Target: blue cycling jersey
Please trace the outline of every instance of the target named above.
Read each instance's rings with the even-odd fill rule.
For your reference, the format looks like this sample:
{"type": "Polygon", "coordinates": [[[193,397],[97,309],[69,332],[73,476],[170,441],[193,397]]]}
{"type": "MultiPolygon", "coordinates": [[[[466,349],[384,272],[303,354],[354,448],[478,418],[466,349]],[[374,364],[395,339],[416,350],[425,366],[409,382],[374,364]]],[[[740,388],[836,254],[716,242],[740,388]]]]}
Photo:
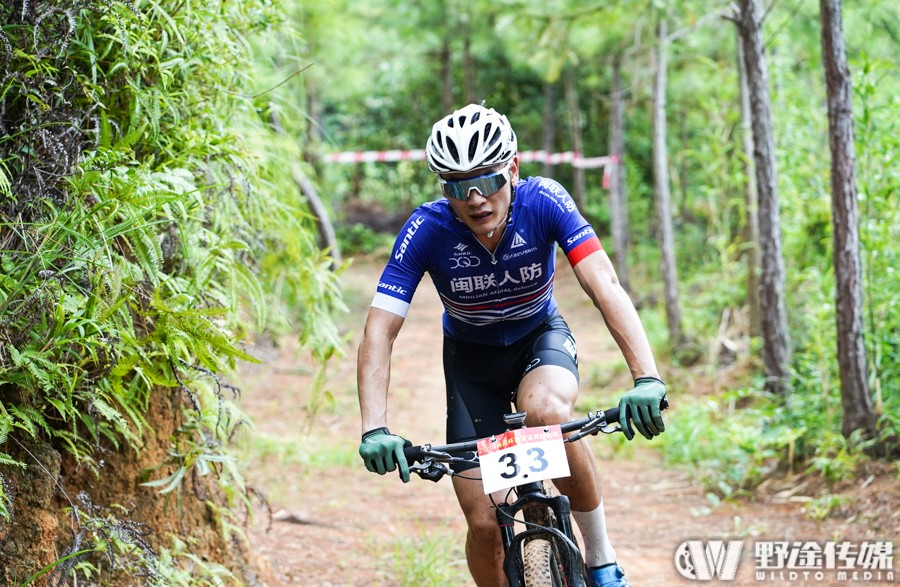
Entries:
{"type": "Polygon", "coordinates": [[[372,306],[405,317],[417,286],[425,272],[429,273],[444,306],[443,328],[446,335],[457,339],[498,346],[509,345],[525,336],[557,310],[557,303],[553,296],[556,245],[560,245],[572,266],[601,247],[594,230],[579,212],[567,191],[555,180],[539,177],[529,177],[516,185],[511,215],[501,240],[493,253],[489,252],[462,221],[457,219],[445,198],[426,203],[414,211],[397,237],[391,256],[382,274],[372,306]]]}

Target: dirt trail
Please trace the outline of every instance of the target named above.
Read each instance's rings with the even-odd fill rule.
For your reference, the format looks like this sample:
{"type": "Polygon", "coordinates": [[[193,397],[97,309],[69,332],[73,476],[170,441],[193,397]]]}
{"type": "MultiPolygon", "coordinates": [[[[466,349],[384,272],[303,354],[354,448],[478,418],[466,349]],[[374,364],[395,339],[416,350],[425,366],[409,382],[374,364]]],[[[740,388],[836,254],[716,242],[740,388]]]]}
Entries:
{"type": "MultiPolygon", "coordinates": [[[[334,395],[334,406],[320,413],[308,434],[303,428],[311,362],[287,343],[279,347],[261,345],[254,351],[265,363],[242,371],[243,408],[255,421],[258,433],[246,450],[246,476],[251,484],[266,495],[276,515],[268,530],[265,512],[260,509],[250,532],[268,586],[302,585],[310,587],[428,585],[428,581],[400,577],[406,559],[429,560],[449,576],[442,585],[470,585],[462,548],[465,532],[449,480],[434,484],[414,478],[406,485],[393,476],[378,477],[367,472],[355,456],[359,436],[355,386],[355,349],[381,265],[358,260],[343,277],[350,312],[343,320],[348,337],[346,357],[336,359],[329,370],[328,387],[334,395]]],[[[680,578],[673,561],[677,547],[686,540],[744,540],[744,552],[737,579],[722,585],[870,585],[875,581],[837,581],[829,571],[822,580],[768,576],[763,582],[755,579],[754,541],[761,540],[894,540],[899,526],[896,480],[882,475],[853,492],[853,498],[877,505],[889,523],[877,525],[881,536],[873,536],[871,521],[863,517],[815,522],[804,516],[802,490],[794,495],[713,506],[687,472],[663,468],[658,455],[640,438],[618,452],[603,437],[590,440],[601,465],[609,530],[620,561],[634,587],[704,584],[680,578]]],[[[443,404],[439,300],[427,279],[421,285],[395,347],[389,417],[391,429],[418,443],[443,441],[443,404]]],[[[578,342],[583,382],[596,377],[612,380],[616,390],[627,384],[624,374],[608,367],[622,360],[598,316],[566,266],[562,265],[556,286],[557,298],[578,342]]],[[[677,409],[678,390],[673,390],[673,409],[677,409]]],[[[600,393],[587,388],[582,394],[600,393]]]]}

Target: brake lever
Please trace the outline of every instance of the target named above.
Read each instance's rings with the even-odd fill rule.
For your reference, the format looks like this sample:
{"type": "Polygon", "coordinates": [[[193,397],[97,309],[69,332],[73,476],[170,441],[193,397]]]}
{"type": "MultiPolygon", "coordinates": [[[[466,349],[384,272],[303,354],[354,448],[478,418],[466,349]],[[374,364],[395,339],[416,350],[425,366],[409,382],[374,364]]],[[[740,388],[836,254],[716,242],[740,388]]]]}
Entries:
{"type": "Polygon", "coordinates": [[[606,417],[606,413],[601,411],[603,417],[601,421],[597,423],[596,430],[594,430],[593,434],[597,434],[597,432],[602,432],[605,434],[613,434],[617,432],[621,432],[622,430],[621,426],[619,425],[618,421],[609,422],[606,417]]]}
{"type": "Polygon", "coordinates": [[[615,422],[611,423],[606,420],[605,413],[601,412],[596,414],[590,412],[588,416],[595,419],[590,425],[583,428],[578,432],[568,437],[565,442],[570,443],[581,439],[588,435],[596,435],[601,432],[605,434],[613,434],[622,431],[621,427],[615,422]],[[603,414],[602,418],[599,414],[603,414]]]}
{"type": "Polygon", "coordinates": [[[613,434],[617,432],[621,432],[622,430],[621,426],[616,423],[612,424],[605,422],[603,426],[599,427],[598,430],[606,434],[613,434]]]}
{"type": "Polygon", "coordinates": [[[410,467],[410,472],[414,472],[422,478],[433,482],[437,482],[446,474],[450,473],[450,469],[442,463],[431,461],[426,464],[415,464],[410,467]]]}

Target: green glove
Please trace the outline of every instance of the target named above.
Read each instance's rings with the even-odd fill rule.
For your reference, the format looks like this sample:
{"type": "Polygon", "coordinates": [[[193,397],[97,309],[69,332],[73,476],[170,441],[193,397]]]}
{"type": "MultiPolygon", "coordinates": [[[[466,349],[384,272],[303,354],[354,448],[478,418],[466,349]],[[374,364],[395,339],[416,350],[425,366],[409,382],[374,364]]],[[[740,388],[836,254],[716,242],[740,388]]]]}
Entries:
{"type": "Polygon", "coordinates": [[[403,451],[404,445],[408,443],[404,438],[392,434],[385,426],[366,432],[362,437],[362,441],[359,447],[359,453],[369,471],[383,475],[387,472],[393,472],[399,465],[400,476],[404,484],[410,480],[409,467],[403,451]]]}
{"type": "Polygon", "coordinates": [[[627,439],[631,441],[634,437],[634,432],[629,422],[629,417],[633,422],[635,427],[645,438],[649,439],[662,433],[666,429],[660,413],[661,404],[665,399],[667,390],[665,385],[659,378],[648,376],[635,379],[635,387],[622,397],[619,404],[619,423],[627,439]]]}

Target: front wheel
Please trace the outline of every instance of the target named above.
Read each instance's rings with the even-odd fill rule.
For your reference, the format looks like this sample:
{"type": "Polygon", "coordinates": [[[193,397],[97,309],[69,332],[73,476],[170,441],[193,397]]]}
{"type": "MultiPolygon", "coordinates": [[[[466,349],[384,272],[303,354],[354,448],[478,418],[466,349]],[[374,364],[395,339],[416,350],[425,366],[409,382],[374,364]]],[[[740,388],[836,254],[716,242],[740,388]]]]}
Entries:
{"type": "MultiPolygon", "coordinates": [[[[569,553],[566,546],[550,533],[540,532],[534,535],[526,538],[522,547],[522,557],[524,581],[525,587],[585,587],[589,585],[579,553],[574,557],[565,555],[569,553]],[[580,567],[581,571],[569,572],[574,570],[574,567],[580,567]],[[573,569],[566,569],[571,565],[573,569]]],[[[537,526],[547,528],[559,529],[559,523],[552,509],[548,506],[535,504],[523,510],[524,520],[530,524],[529,529],[533,530],[537,526]]],[[[544,486],[544,493],[550,495],[549,491],[544,486]]]]}
{"type": "MultiPolygon", "coordinates": [[[[525,587],[572,587],[567,585],[564,571],[559,554],[558,547],[551,535],[544,533],[539,533],[525,539],[522,555],[525,587]]],[[[534,504],[526,507],[523,511],[525,521],[529,523],[529,530],[537,529],[534,527],[553,528],[558,528],[558,522],[552,509],[545,505],[534,504]]],[[[543,493],[551,495],[550,490],[543,485],[543,493]]]]}
{"type": "Polygon", "coordinates": [[[540,537],[535,537],[525,544],[523,550],[524,577],[525,587],[565,587],[558,561],[554,554],[554,549],[551,541],[540,537]]]}

